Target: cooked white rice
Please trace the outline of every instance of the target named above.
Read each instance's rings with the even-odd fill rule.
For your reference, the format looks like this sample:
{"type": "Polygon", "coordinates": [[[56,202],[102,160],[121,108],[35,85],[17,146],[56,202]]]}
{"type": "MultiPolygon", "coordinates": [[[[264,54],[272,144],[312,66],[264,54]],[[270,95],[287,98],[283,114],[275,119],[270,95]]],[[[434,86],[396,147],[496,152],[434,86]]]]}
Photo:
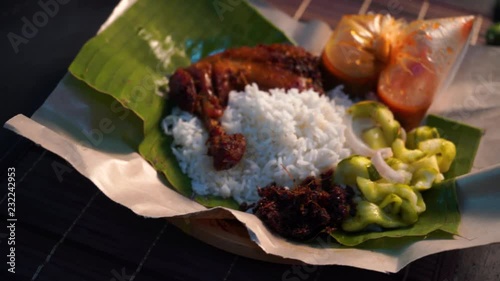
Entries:
{"type": "Polygon", "coordinates": [[[311,90],[300,93],[296,88],[286,92],[281,89],[270,90],[271,94],[259,90],[256,84],[246,86],[245,92],[230,92],[229,103],[220,122],[228,134],[241,133],[246,137],[247,147],[244,157],[240,163],[229,170],[217,171],[213,168],[212,157],[208,156],[206,142],[209,135],[198,118],[177,108],[163,120],[163,127],[166,134],[173,135],[174,140],[172,148],[183,172],[191,178],[194,191],[201,195],[219,195],[225,197],[233,197],[238,203],[258,201],[257,187],[263,187],[273,182],[290,187],[309,176],[317,176],[327,169],[335,165],[342,159],[349,156],[350,152],[345,143],[343,117],[345,113],[345,108],[351,104],[340,88],[335,89],[326,96],[322,96],[311,90]]]}

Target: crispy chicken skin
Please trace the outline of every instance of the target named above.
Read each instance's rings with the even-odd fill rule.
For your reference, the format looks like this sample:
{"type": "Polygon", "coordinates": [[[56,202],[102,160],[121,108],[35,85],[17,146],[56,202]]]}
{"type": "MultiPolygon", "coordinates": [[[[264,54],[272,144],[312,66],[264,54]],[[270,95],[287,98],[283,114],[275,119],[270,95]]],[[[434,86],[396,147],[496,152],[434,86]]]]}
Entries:
{"type": "Polygon", "coordinates": [[[169,96],[181,109],[194,114],[201,118],[209,133],[208,148],[208,154],[213,157],[213,162],[215,170],[225,170],[234,167],[242,158],[246,148],[245,138],[241,134],[227,135],[218,120],[227,106],[229,94],[232,90],[243,91],[245,86],[254,82],[263,90],[268,90],[274,88],[282,88],[286,89],[297,88],[301,90],[312,89],[323,94],[318,58],[310,54],[302,48],[285,44],[274,44],[272,45],[261,45],[254,47],[241,47],[227,50],[221,53],[207,57],[188,67],[179,69],[169,78],[170,92],[169,96]]]}

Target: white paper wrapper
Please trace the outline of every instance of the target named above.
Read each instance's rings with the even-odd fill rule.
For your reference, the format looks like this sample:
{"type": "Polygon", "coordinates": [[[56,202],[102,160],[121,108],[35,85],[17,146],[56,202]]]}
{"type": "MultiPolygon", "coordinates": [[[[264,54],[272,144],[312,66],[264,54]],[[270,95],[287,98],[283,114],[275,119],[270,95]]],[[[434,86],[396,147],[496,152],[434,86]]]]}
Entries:
{"type": "MultiPolygon", "coordinates": [[[[483,47],[475,47],[470,49],[456,79],[448,91],[444,91],[431,107],[430,112],[486,129],[473,167],[477,174],[465,176],[458,180],[458,190],[462,219],[459,231],[461,235],[449,240],[431,239],[422,239],[406,247],[393,247],[368,250],[331,246],[325,247],[291,243],[271,233],[265,228],[261,221],[251,214],[220,208],[210,210],[166,187],[156,171],[123,139],[133,142],[134,136],[140,135],[129,122],[138,122],[130,114],[114,106],[113,99],[93,98],[85,88],[80,87],[80,83],[68,75],[64,78],[42,106],[31,118],[19,114],[6,122],[5,127],[32,140],[65,159],[112,200],[143,216],[151,217],[222,218],[235,218],[246,226],[253,241],[267,253],[318,265],[334,264],[351,266],[384,272],[396,272],[407,264],[421,257],[441,251],[477,246],[500,241],[500,190],[496,185],[500,180],[500,146],[500,131],[495,123],[500,117],[500,84],[493,82],[498,69],[494,62],[500,51],[483,47]]],[[[330,31],[326,24],[315,22],[308,24],[298,23],[284,14],[260,2],[255,5],[271,20],[299,43],[308,42],[307,48],[316,54],[320,52],[330,31]]],[[[133,1],[122,1],[106,24],[115,19],[133,1]]]]}

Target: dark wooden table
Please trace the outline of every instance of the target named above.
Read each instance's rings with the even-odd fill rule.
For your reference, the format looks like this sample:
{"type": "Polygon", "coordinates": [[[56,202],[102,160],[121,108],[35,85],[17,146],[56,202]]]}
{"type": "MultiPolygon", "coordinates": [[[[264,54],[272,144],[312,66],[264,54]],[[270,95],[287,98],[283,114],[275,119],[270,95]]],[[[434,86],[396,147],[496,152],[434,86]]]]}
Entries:
{"type": "MultiPolygon", "coordinates": [[[[104,280],[108,281],[179,280],[362,280],[452,280],[458,250],[434,255],[418,260],[396,274],[385,274],[347,267],[333,266],[309,266],[276,264],[259,261],[233,255],[193,239],[163,219],[149,219],[138,216],[128,209],[110,200],[89,181],[75,171],[59,157],[3,128],[0,132],[0,172],[0,226],[0,280],[104,280]],[[6,227],[8,216],[7,207],[7,172],[10,167],[15,168],[16,177],[15,274],[7,272],[6,264],[10,253],[9,236],[11,232],[6,227]]],[[[13,115],[20,113],[30,116],[41,104],[66,72],[68,66],[86,40],[92,37],[118,1],[79,0],[3,1],[0,8],[0,49],[2,56],[0,71],[0,92],[4,98],[0,106],[0,120],[2,124],[13,115]],[[13,45],[10,33],[21,34],[25,19],[31,19],[43,9],[39,3],[56,3],[57,9],[30,37],[13,45]]],[[[333,27],[343,13],[358,13],[364,1],[329,1],[273,0],[273,4],[287,13],[303,20],[322,19],[333,27]]],[[[396,9],[396,16],[411,19],[424,12],[421,1],[375,1],[370,2],[368,10],[377,11],[396,9]]],[[[431,2],[426,16],[433,17],[468,14],[469,10],[444,4],[431,2]]],[[[488,14],[484,14],[483,26],[478,32],[478,44],[483,42],[485,28],[490,22],[488,14]]]]}

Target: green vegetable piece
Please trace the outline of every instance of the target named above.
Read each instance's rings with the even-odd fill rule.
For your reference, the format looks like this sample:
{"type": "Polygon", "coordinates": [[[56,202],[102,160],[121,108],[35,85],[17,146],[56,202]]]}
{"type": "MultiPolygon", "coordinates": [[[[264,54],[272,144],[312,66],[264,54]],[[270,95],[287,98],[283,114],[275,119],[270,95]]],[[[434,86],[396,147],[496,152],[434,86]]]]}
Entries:
{"type": "Polygon", "coordinates": [[[431,139],[423,141],[418,144],[418,148],[428,155],[435,155],[436,157],[440,172],[444,173],[448,171],[456,155],[456,148],[454,144],[450,141],[440,138],[436,139],[431,139]]]}
{"type": "Polygon", "coordinates": [[[424,168],[430,169],[434,169],[440,171],[436,155],[431,155],[433,156],[428,156],[410,164],[408,170],[413,173],[418,170],[424,168]]]}
{"type": "Polygon", "coordinates": [[[413,188],[419,191],[427,190],[427,189],[431,188],[434,183],[438,183],[442,181],[444,177],[439,171],[433,168],[430,168],[424,167],[415,171],[412,178],[411,185],[413,188]]]}
{"type": "Polygon", "coordinates": [[[357,205],[356,212],[356,216],[347,220],[343,225],[344,231],[358,231],[363,229],[370,224],[377,224],[383,227],[388,228],[406,226],[413,224],[418,220],[418,215],[426,210],[426,206],[420,192],[411,188],[410,186],[402,184],[397,184],[377,183],[365,178],[357,177],[356,179],[357,185],[363,196],[367,200],[361,200],[357,205]],[[367,204],[372,203],[373,205],[367,204]]]}
{"type": "Polygon", "coordinates": [[[449,179],[463,175],[471,171],[473,164],[481,139],[484,134],[484,130],[448,119],[430,114],[426,119],[426,124],[433,127],[437,128],[441,136],[454,143],[456,147],[457,154],[449,170],[445,173],[443,172],[445,178],[449,179]]]}
{"type": "Polygon", "coordinates": [[[397,158],[401,160],[406,163],[411,163],[421,159],[425,157],[425,153],[417,149],[407,149],[403,140],[401,139],[396,139],[392,144],[392,149],[395,156],[397,158]]]}
{"type": "Polygon", "coordinates": [[[423,141],[430,139],[439,138],[440,136],[438,131],[436,128],[428,126],[421,126],[414,129],[407,134],[406,142],[406,146],[410,149],[417,149],[420,142],[423,141]]]}
{"type": "Polygon", "coordinates": [[[373,101],[362,101],[355,104],[348,109],[348,112],[355,118],[372,118],[380,127],[383,133],[386,143],[390,144],[400,135],[400,131],[401,127],[398,121],[394,119],[393,113],[384,105],[380,103],[373,101]]]}
{"type": "Polygon", "coordinates": [[[371,166],[368,166],[369,179],[375,181],[380,180],[382,178],[376,169],[373,165],[369,165],[371,166]]]}
{"type": "Polygon", "coordinates": [[[390,215],[383,211],[380,207],[373,203],[366,201],[359,201],[356,207],[357,211],[356,216],[346,219],[342,224],[342,230],[349,232],[353,232],[360,231],[364,229],[368,226],[374,224],[381,226],[385,228],[399,228],[408,225],[395,215],[390,215]]]}
{"type": "Polygon", "coordinates": [[[401,170],[410,171],[410,165],[397,158],[393,157],[391,157],[386,159],[386,163],[393,169],[396,170],[401,170]]]}
{"type": "Polygon", "coordinates": [[[403,201],[403,199],[395,194],[390,194],[380,203],[379,207],[386,210],[387,211],[392,215],[396,215],[400,212],[403,201]]]}
{"type": "Polygon", "coordinates": [[[336,168],[334,178],[334,182],[338,184],[343,184],[352,186],[356,186],[356,178],[360,177],[373,180],[377,180],[381,177],[373,166],[371,160],[366,157],[357,155],[353,155],[340,161],[336,168]]]}
{"type": "MultiPolygon", "coordinates": [[[[418,221],[418,216],[420,213],[416,206],[407,201],[403,201],[401,205],[401,212],[400,214],[402,221],[407,223],[407,225],[411,225],[418,221]]],[[[420,201],[423,202],[423,200],[420,201]]]]}
{"type": "Polygon", "coordinates": [[[425,211],[425,204],[419,192],[412,189],[410,186],[402,184],[377,183],[365,178],[358,177],[356,180],[358,187],[363,195],[367,201],[374,203],[380,203],[384,198],[390,194],[395,194],[408,201],[409,201],[418,213],[425,211]]]}
{"type": "Polygon", "coordinates": [[[364,131],[362,135],[363,140],[370,148],[375,149],[379,149],[384,148],[389,146],[386,141],[384,137],[384,135],[381,128],[377,127],[372,128],[364,131]]]}

